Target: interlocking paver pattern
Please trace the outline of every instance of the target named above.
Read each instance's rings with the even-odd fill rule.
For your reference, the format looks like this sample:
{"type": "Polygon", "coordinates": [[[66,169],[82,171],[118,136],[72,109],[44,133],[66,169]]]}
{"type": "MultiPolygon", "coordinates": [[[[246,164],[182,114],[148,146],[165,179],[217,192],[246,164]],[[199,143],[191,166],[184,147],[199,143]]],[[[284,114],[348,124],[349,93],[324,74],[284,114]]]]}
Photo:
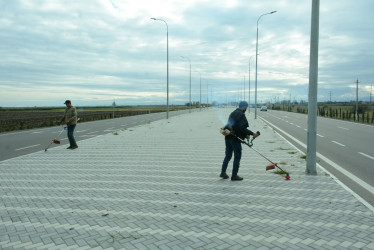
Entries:
{"type": "Polygon", "coordinates": [[[64,146],[0,162],[0,249],[7,249],[374,249],[374,212],[362,204],[348,191],[320,169],[317,176],[305,175],[305,161],[302,154],[259,119],[254,120],[252,114],[247,114],[251,130],[261,130],[261,136],[255,140],[255,148],[290,172],[291,180],[287,181],[281,176],[264,170],[268,162],[254,151],[243,145],[243,154],[239,174],[245,178],[243,182],[232,182],[218,177],[224,156],[224,138],[219,132],[232,109],[219,109],[198,111],[101,136],[80,142],[77,150],[66,150],[64,146]]]}

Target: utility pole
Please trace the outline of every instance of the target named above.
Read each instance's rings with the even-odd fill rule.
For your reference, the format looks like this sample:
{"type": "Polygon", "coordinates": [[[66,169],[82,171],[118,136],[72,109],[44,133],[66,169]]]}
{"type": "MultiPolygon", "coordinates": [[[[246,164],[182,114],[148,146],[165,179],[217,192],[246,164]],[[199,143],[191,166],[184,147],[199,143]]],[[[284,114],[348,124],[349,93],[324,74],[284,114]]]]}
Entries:
{"type": "Polygon", "coordinates": [[[330,102],[331,104],[331,96],[332,92],[330,91],[329,90],[330,102]]]}
{"type": "Polygon", "coordinates": [[[356,107],[355,116],[355,120],[358,121],[358,84],[359,82],[357,78],[356,83],[356,107]]]}
{"type": "Polygon", "coordinates": [[[317,175],[316,164],[316,146],[317,138],[316,140],[317,132],[317,101],[318,79],[318,62],[319,28],[319,12],[320,0],[312,0],[311,28],[310,49],[309,76],[308,106],[308,120],[307,143],[307,155],[306,174],[317,175]]]}
{"type": "Polygon", "coordinates": [[[371,84],[370,93],[370,104],[369,105],[373,104],[372,103],[372,86],[371,84]]]}

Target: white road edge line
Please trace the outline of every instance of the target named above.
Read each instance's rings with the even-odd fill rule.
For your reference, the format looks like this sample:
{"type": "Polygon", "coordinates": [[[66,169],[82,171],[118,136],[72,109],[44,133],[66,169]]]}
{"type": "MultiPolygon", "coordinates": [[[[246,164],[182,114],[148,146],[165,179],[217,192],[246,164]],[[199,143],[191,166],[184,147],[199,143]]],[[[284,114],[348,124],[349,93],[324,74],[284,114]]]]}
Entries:
{"type": "Polygon", "coordinates": [[[338,145],[345,147],[345,145],[335,141],[330,141],[338,145]]]}
{"type": "Polygon", "coordinates": [[[35,144],[37,145],[33,145],[26,147],[15,149],[15,151],[17,151],[30,148],[39,146],[42,144],[35,144]]]}
{"type": "MultiPolygon", "coordinates": [[[[338,171],[345,175],[352,180],[365,189],[371,193],[374,193],[374,187],[367,183],[362,180],[326,157],[317,152],[317,156],[326,162],[338,171]]],[[[343,183],[327,170],[317,163],[318,167],[327,173],[338,183],[345,189],[351,193],[354,196],[363,204],[373,212],[374,212],[374,207],[360,196],[347,186],[343,183]]],[[[305,148],[306,150],[307,146],[306,145],[286,132],[269,122],[261,117],[258,117],[266,123],[282,132],[301,146],[305,148]]],[[[297,148],[283,136],[278,133],[276,133],[288,142],[289,144],[294,146],[297,150],[301,152],[298,148],[297,148]]]]}
{"type": "Polygon", "coordinates": [[[325,136],[317,134],[317,136],[324,138],[323,137],[325,136]]]}
{"type": "Polygon", "coordinates": [[[373,157],[361,152],[358,152],[358,153],[371,159],[374,160],[374,157],[373,157]]]}

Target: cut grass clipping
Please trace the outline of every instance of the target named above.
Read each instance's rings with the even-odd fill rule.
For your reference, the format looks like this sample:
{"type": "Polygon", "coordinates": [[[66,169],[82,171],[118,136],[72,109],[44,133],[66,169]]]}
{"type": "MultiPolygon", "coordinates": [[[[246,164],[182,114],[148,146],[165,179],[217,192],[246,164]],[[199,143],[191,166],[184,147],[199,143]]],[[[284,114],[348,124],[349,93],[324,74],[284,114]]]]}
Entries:
{"type": "Polygon", "coordinates": [[[287,172],[281,170],[277,170],[272,173],[276,174],[283,175],[287,174],[287,172]]]}

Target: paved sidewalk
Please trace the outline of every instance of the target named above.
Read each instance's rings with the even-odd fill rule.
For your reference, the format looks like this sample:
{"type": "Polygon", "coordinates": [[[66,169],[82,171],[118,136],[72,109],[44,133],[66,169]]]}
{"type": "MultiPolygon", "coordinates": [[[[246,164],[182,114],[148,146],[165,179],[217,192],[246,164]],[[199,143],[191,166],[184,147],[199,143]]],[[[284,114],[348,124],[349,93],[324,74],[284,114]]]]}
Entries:
{"type": "MultiPolygon", "coordinates": [[[[252,114],[247,114],[252,131],[261,131],[261,136],[255,140],[255,148],[290,172],[291,180],[287,181],[281,176],[265,169],[268,162],[251,149],[243,145],[243,154],[239,174],[245,178],[243,182],[234,182],[218,178],[224,155],[224,137],[218,133],[233,108],[198,111],[79,142],[79,149],[73,151],[60,147],[0,162],[0,249],[374,249],[374,213],[328,175],[320,170],[317,176],[304,175],[305,161],[302,154],[259,119],[254,120],[252,114]]],[[[232,167],[232,160],[228,169],[230,174],[232,167]]]]}

